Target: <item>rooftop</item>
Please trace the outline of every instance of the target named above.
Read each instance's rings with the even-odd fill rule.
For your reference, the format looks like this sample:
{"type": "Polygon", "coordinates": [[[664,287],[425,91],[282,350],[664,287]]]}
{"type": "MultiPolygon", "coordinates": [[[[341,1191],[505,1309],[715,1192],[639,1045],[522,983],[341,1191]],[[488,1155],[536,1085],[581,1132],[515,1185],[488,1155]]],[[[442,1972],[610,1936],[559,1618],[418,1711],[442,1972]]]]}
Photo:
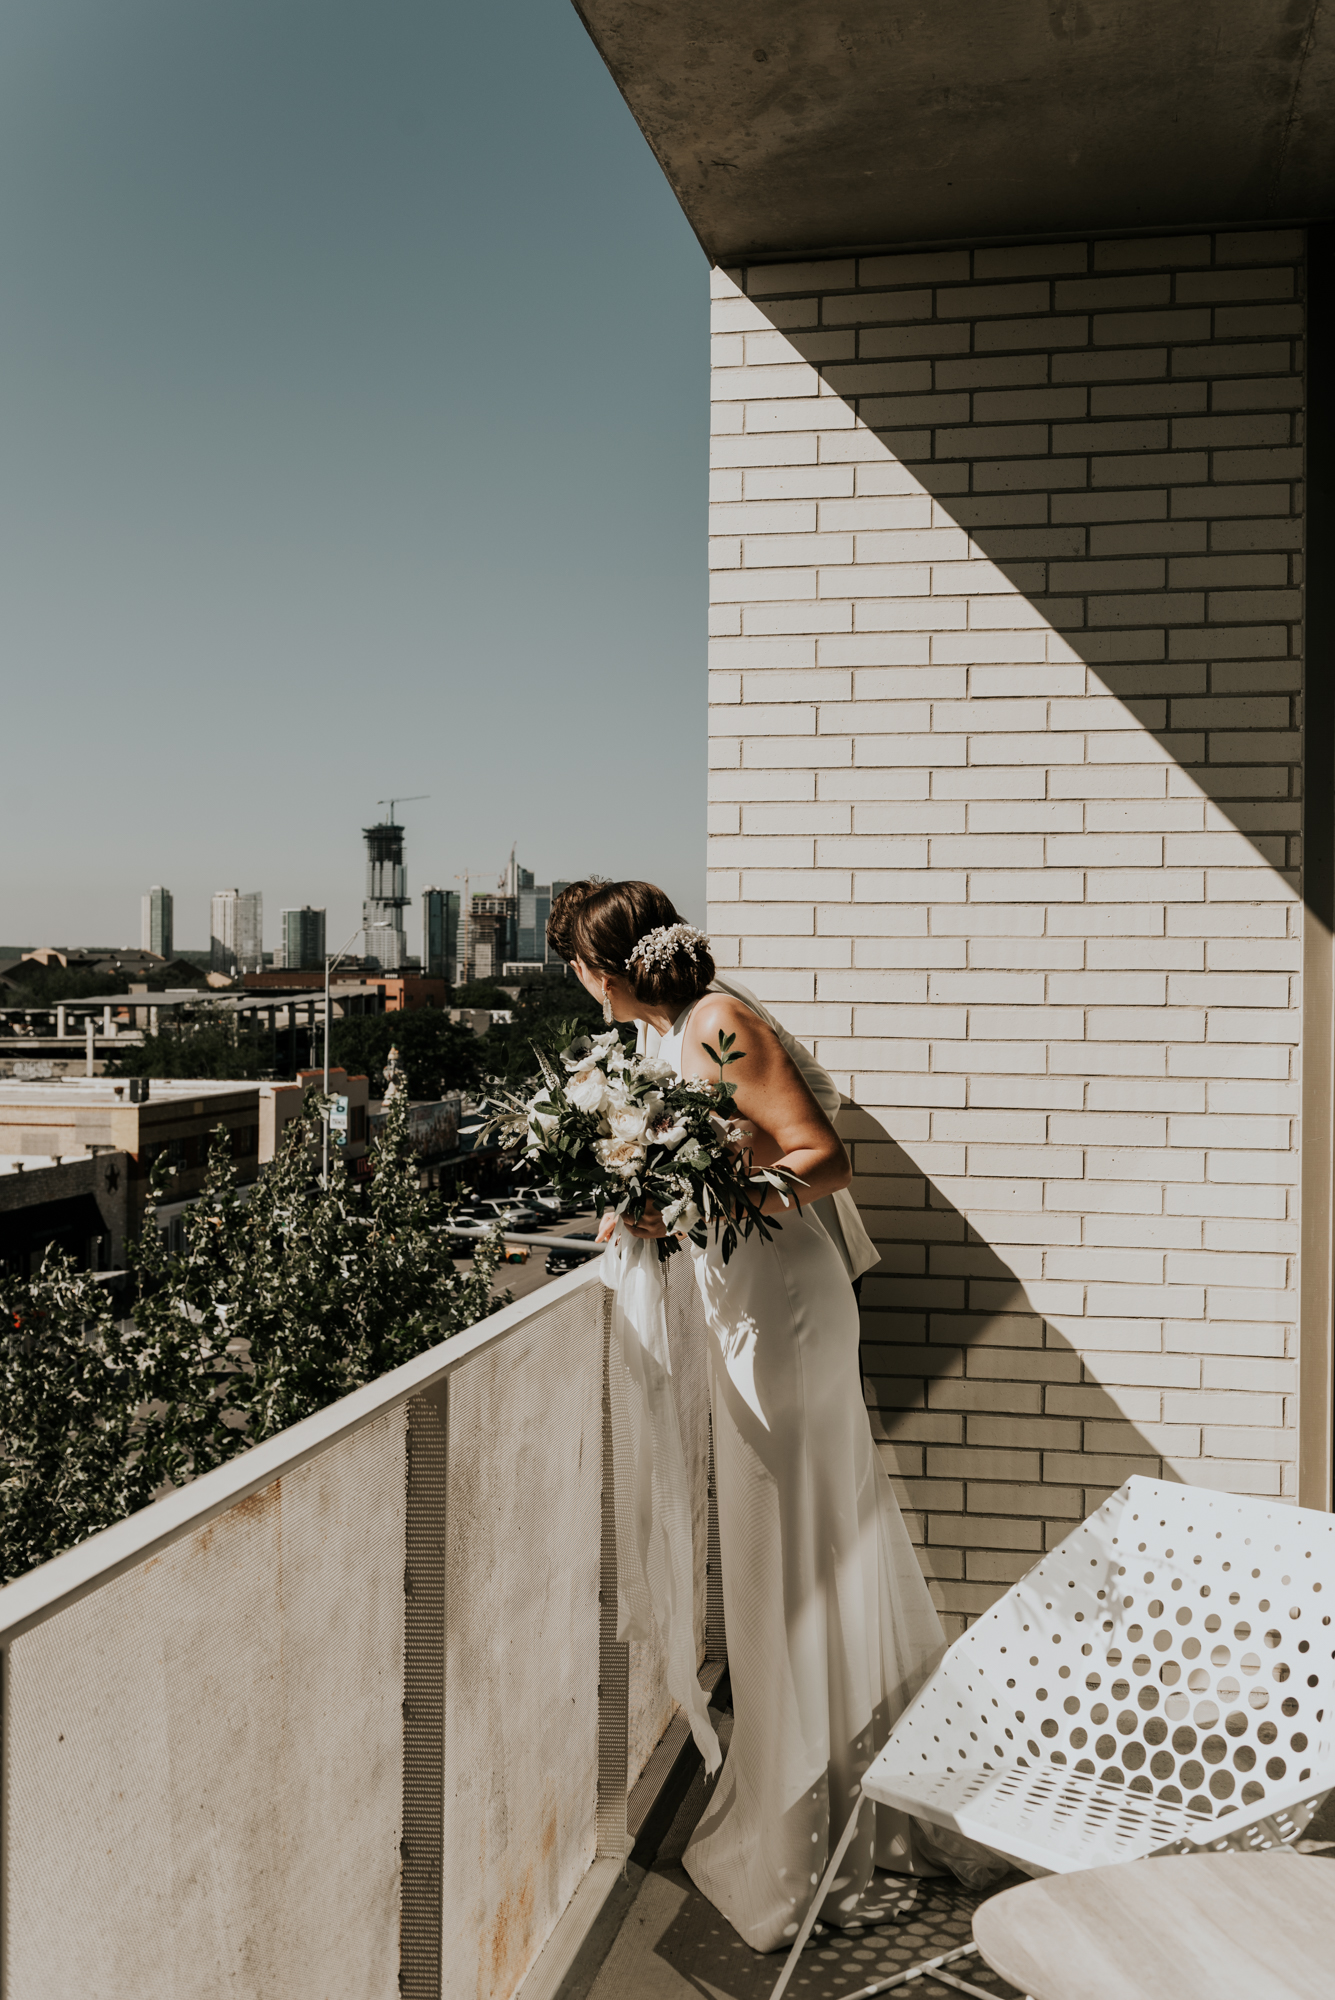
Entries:
{"type": "MultiPolygon", "coordinates": [[[[13,1081],[0,1078],[0,1106],[38,1105],[46,1107],[81,1109],[128,1106],[130,1080],[107,1077],[62,1077],[44,1081],[13,1081]]],[[[254,1081],[175,1078],[165,1079],[150,1079],[148,1103],[177,1102],[210,1098],[231,1098],[263,1089],[265,1085],[254,1081]]]]}
{"type": "Polygon", "coordinates": [[[111,1006],[122,1007],[129,1005],[162,1007],[195,1004],[214,997],[214,990],[191,987],[132,993],[120,991],[88,996],[73,996],[62,999],[36,999],[26,1004],[12,1003],[1,1011],[29,1013],[54,1011],[59,1007],[68,1012],[111,1006]]]}

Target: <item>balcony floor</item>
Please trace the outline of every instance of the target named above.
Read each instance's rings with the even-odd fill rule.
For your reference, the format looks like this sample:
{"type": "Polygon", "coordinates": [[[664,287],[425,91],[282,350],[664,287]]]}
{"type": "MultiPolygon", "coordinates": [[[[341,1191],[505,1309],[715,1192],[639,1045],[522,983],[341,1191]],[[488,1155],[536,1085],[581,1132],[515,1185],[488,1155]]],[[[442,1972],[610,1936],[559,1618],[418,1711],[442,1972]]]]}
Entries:
{"type": "MultiPolygon", "coordinates": [[[[705,1779],[699,1766],[648,1871],[633,1870],[615,1937],[596,1969],[586,1959],[562,1988],[560,2000],[744,2000],[767,2000],[780,1971],[781,1956],[754,1954],[695,1887],[681,1867],[681,1855],[705,1804],[705,1779]]],[[[868,1985],[969,1942],[973,1912],[983,1899],[950,1881],[918,1882],[878,1874],[880,1928],[862,1934],[818,1929],[788,1990],[795,2000],[850,2000],[868,1985]]],[[[1302,1851],[1335,1858],[1335,1798],[1334,1794],[1299,1845],[1302,1851]]],[[[951,1969],[1001,2000],[1011,2000],[1015,1990],[976,1957],[951,1969]]],[[[956,1990],[926,1977],[909,1989],[920,2000],[957,2000],[956,1990]]],[[[714,1714],[725,1749],[732,1716],[714,1714]]],[[[1027,1878],[1016,1873],[985,1894],[994,1894],[1027,1878]]]]}

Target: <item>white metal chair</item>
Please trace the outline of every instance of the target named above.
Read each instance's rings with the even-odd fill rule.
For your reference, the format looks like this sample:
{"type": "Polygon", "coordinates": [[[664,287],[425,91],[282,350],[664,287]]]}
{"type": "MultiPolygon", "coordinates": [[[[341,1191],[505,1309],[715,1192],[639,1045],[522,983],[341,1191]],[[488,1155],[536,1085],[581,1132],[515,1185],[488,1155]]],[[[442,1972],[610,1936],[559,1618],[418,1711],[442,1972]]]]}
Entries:
{"type": "MultiPolygon", "coordinates": [[[[969,1837],[1037,1877],[1156,1855],[1273,1847],[1295,1839],[1335,1782],[1335,1518],[1313,1511],[1137,1477],[1130,1480],[957,1640],[899,1721],[862,1780],[862,1795],[969,1837]]],[[[774,1991],[781,1995],[851,1836],[851,1820],[774,1991]]]]}

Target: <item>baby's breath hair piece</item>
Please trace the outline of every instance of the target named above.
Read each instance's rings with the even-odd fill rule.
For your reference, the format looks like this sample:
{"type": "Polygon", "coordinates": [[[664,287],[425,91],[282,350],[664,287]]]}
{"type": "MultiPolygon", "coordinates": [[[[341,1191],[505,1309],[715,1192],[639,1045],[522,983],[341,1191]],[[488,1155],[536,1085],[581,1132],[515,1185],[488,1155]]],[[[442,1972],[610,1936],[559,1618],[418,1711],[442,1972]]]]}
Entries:
{"type": "Polygon", "coordinates": [[[648,932],[635,943],[626,962],[626,970],[633,970],[637,961],[645,968],[669,964],[679,951],[685,951],[693,961],[697,960],[701,947],[707,950],[709,943],[708,935],[684,922],[668,926],[661,926],[648,932]]]}

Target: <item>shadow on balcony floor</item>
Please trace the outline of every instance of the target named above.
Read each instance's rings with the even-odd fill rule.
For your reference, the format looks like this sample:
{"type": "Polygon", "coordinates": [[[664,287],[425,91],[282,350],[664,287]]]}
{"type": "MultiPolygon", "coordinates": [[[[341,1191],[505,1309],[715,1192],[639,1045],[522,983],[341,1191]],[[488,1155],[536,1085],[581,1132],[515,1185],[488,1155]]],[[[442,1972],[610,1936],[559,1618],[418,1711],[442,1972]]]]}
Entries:
{"type": "MultiPolygon", "coordinates": [[[[568,1984],[560,2000],[687,2000],[687,1996],[707,1996],[707,2000],[767,2000],[782,1967],[782,1956],[753,1953],[691,1882],[681,1866],[681,1856],[706,1803],[706,1780],[697,1759],[696,1773],[595,1977],[568,1984]]],[[[869,1984],[970,1941],[972,1913],[981,1899],[950,1883],[917,1883],[877,1874],[878,1900],[867,1911],[880,1927],[859,1932],[818,1930],[789,1989],[795,2000],[847,2000],[869,1984]]],[[[966,1977],[1006,2000],[1016,1991],[977,1961],[964,1967],[966,1977]]],[[[953,1990],[926,1978],[911,1989],[928,2000],[953,2000],[953,1990]]],[[[731,1715],[716,1717],[725,1753],[731,1730],[731,1715]]]]}
{"type": "MultiPolygon", "coordinates": [[[[634,1867],[615,1937],[583,1956],[561,1990],[559,2000],[766,2000],[783,1964],[780,1956],[753,1953],[690,1881],[680,1859],[706,1802],[706,1782],[698,1757],[687,1750],[696,1770],[648,1870],[634,1867]]],[[[868,1986],[969,1942],[974,1909],[985,1899],[949,1881],[916,1882],[878,1873],[879,1901],[866,1912],[878,1927],[861,1933],[818,1930],[789,1989],[795,2000],[852,2000],[868,1986]]],[[[1335,1797],[1333,1793],[1298,1845],[1299,1851],[1335,1860],[1335,1797]]],[[[1017,1991],[977,1958],[954,1969],[973,1984],[1006,2000],[1017,1991]]],[[[922,2000],[954,2000],[954,1988],[925,1977],[910,1988],[922,2000]]],[[[731,1733],[732,1715],[713,1713],[725,1754],[731,1733]]],[[[1017,1872],[984,1894],[997,1894],[1027,1879],[1017,1872]]]]}

